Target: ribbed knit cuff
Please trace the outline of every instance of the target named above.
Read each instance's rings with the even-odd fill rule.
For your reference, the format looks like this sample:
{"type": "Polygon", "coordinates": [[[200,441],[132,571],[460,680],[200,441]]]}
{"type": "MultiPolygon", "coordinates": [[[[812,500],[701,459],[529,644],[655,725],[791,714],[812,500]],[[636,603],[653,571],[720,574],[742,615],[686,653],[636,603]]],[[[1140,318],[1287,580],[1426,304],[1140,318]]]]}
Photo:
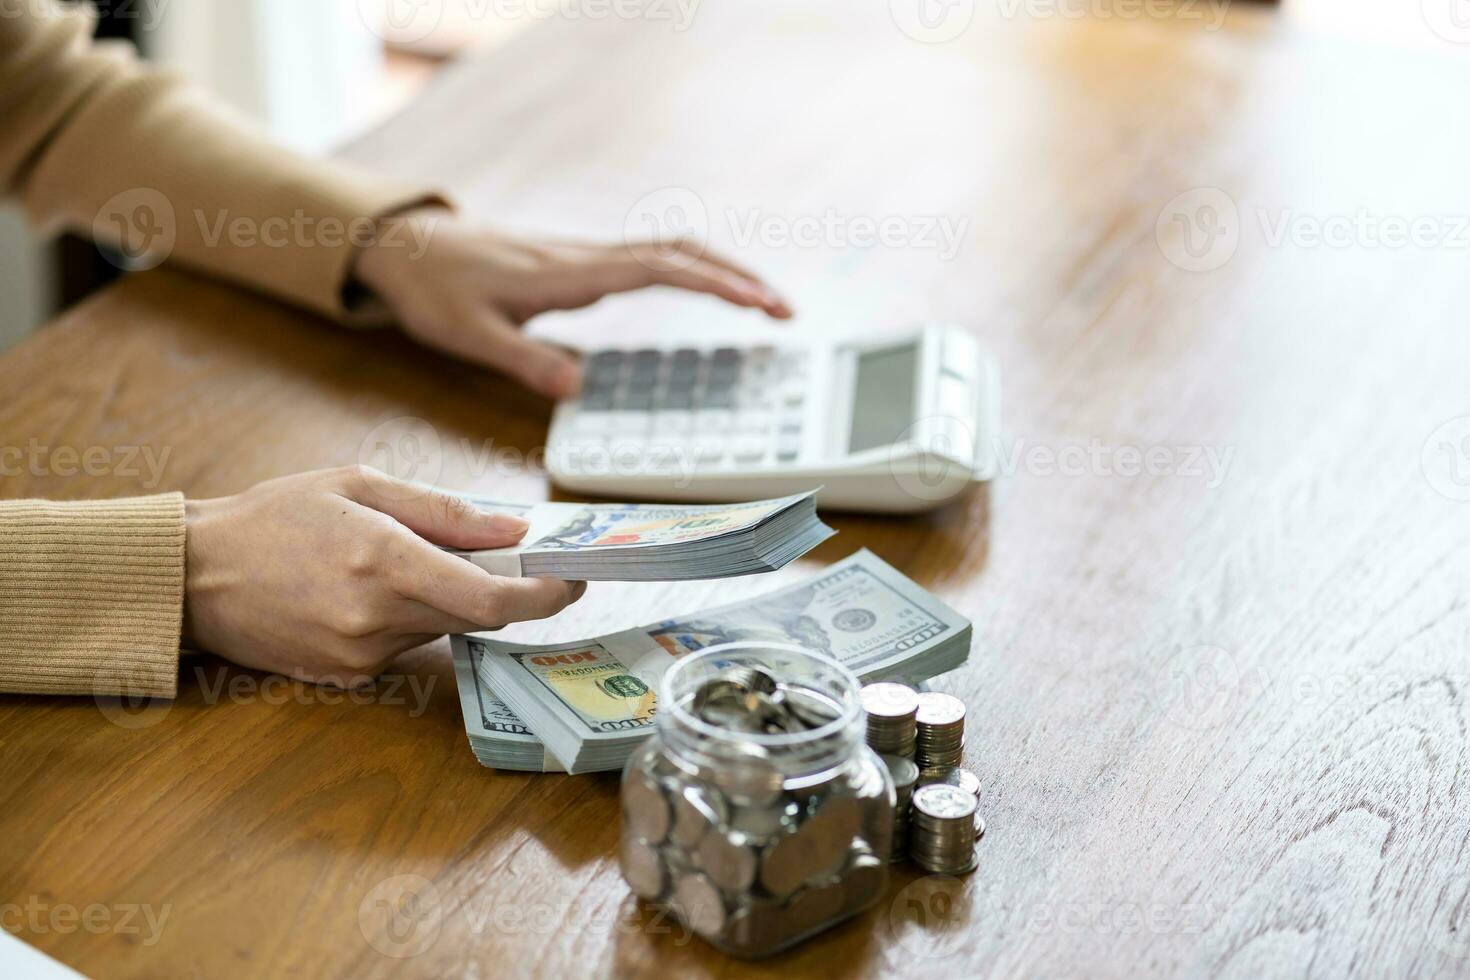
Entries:
{"type": "Polygon", "coordinates": [[[0,692],[173,697],[176,692],[185,571],[184,496],[176,493],[149,497],[98,501],[61,502],[32,500],[0,501],[0,692]]]}

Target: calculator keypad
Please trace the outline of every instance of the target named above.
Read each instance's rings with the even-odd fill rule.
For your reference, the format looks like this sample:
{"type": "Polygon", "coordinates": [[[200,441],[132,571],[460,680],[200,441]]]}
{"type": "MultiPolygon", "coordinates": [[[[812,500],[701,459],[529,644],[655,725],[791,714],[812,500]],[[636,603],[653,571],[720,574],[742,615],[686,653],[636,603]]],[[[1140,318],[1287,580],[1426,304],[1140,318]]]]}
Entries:
{"type": "Polygon", "coordinates": [[[798,350],[779,351],[771,346],[743,350],[724,346],[709,352],[688,348],[666,351],[653,349],[599,351],[588,358],[579,410],[572,419],[567,448],[572,454],[601,452],[612,446],[635,445],[678,449],[704,466],[727,462],[739,466],[794,462],[801,454],[805,420],[806,354],[798,350]]]}

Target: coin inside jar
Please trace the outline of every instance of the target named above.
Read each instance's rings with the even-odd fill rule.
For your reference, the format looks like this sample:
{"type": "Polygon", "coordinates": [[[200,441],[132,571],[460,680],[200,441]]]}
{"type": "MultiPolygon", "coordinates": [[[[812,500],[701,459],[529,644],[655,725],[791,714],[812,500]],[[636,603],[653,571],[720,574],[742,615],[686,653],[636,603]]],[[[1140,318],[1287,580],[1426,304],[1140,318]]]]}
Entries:
{"type": "Polygon", "coordinates": [[[673,842],[684,848],[692,850],[709,831],[724,822],[724,803],[712,793],[695,786],[686,786],[681,789],[674,799],[671,838],[673,842]]]}
{"type": "Polygon", "coordinates": [[[820,692],[806,688],[782,684],[776,694],[777,700],[809,729],[820,728],[842,717],[842,707],[833,699],[820,692]]]}
{"type": "Polygon", "coordinates": [[[724,929],[728,918],[724,901],[718,888],[703,874],[695,873],[680,877],[675,885],[674,896],[676,908],[681,914],[685,922],[694,932],[707,937],[718,936],[724,929]]]}
{"type": "Polygon", "coordinates": [[[668,834],[672,819],[668,800],[663,790],[641,773],[630,776],[623,790],[623,811],[629,828],[638,836],[652,844],[661,843],[668,834]]]}
{"type": "Polygon", "coordinates": [[[738,894],[749,889],[755,880],[759,864],[757,853],[747,841],[716,832],[707,834],[700,843],[697,852],[700,866],[710,879],[726,891],[738,894]]]}
{"type": "Polygon", "coordinates": [[[654,899],[660,896],[664,890],[665,876],[663,867],[656,849],[625,833],[623,838],[620,863],[625,879],[637,896],[646,899],[654,899]]]}
{"type": "Polygon", "coordinates": [[[806,836],[799,831],[782,838],[765,852],[761,861],[760,882],[769,893],[779,898],[785,898],[797,890],[809,876],[810,866],[808,860],[809,845],[806,836]]]}

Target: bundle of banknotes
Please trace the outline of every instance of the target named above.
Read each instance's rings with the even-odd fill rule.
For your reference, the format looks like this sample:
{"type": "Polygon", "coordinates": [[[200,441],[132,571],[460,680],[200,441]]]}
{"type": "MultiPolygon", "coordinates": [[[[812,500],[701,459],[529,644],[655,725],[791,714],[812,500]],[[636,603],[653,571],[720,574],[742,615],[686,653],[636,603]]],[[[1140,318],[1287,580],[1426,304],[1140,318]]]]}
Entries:
{"type": "Polygon", "coordinates": [[[864,681],[880,679],[916,683],[958,667],[969,657],[971,623],[866,549],[801,582],[749,600],[584,641],[546,646],[508,643],[478,636],[455,636],[452,641],[461,702],[471,745],[482,764],[503,769],[582,772],[620,769],[636,745],[652,731],[661,676],[677,657],[725,642],[762,642],[797,646],[835,658],[864,681]]]}
{"type": "Polygon", "coordinates": [[[834,534],[816,515],[816,491],[774,500],[718,505],[545,503],[533,505],[505,503],[473,496],[465,497],[481,509],[517,515],[532,524],[522,543],[512,548],[456,553],[496,575],[533,576],[589,581],[671,581],[730,577],[777,570],[834,534]]]}

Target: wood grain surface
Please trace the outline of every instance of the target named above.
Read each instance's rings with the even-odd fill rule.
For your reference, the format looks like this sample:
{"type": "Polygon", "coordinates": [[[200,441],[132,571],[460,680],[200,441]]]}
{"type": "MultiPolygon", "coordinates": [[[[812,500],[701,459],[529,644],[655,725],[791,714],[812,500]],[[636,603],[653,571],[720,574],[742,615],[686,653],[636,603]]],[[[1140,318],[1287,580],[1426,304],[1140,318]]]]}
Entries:
{"type": "MultiPolygon", "coordinates": [[[[493,55],[455,67],[416,108],[347,150],[352,160],[447,187],[473,217],[552,234],[617,238],[673,189],[702,207],[712,245],[767,273],[796,299],[799,330],[860,333],[936,316],[970,326],[1004,365],[1004,473],[987,489],[924,518],[832,517],[841,534],[786,574],[801,574],[867,545],[975,620],[971,663],[938,683],[971,705],[968,762],[981,777],[988,829],[977,874],[956,884],[900,871],[878,908],[776,960],[740,965],[632,903],[615,865],[617,778],[506,775],[479,768],[466,744],[444,641],[405,656],[363,704],[268,680],[206,656],[185,657],[178,701],[127,713],[87,700],[0,698],[0,905],[6,928],[78,970],[101,976],[964,976],[1437,977],[1470,971],[1470,758],[1466,752],[1470,565],[1470,248],[1469,63],[1449,44],[1412,51],[1314,36],[1241,4],[1214,30],[1202,3],[1147,18],[982,14],[953,40],[926,44],[899,31],[887,3],[709,1],[685,31],[654,18],[550,19],[493,55]],[[854,221],[896,218],[905,241],[864,247],[854,221]],[[954,255],[924,244],[921,225],[964,222],[954,255]],[[808,218],[838,230],[805,245],[779,241],[808,218]],[[109,917],[94,930],[48,916],[96,905],[109,917]],[[391,935],[376,902],[418,896],[391,935]]],[[[96,497],[167,489],[222,495],[279,474],[352,462],[377,443],[430,426],[438,482],[538,500],[550,492],[535,460],[550,408],[496,378],[419,351],[392,334],[350,334],[228,289],[165,270],[135,277],[66,315],[0,361],[0,444],[150,449],[162,476],[12,472],[0,481],[5,496],[96,497]]],[[[642,294],[539,326],[567,340],[776,328],[696,299],[642,294]]],[[[772,586],[753,580],[713,585],[599,587],[564,617],[510,636],[573,639],[772,586]]]]}

